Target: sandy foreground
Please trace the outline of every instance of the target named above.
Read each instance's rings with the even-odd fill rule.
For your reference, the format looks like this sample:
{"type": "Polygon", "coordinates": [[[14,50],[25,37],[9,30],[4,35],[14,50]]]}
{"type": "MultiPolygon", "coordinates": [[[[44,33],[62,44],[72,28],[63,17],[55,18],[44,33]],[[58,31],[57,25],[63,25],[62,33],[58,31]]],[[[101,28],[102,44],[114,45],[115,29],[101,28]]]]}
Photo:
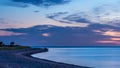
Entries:
{"type": "Polygon", "coordinates": [[[32,57],[29,55],[36,53],[45,52],[45,50],[43,49],[39,49],[41,48],[37,49],[39,48],[30,48],[28,49],[13,50],[1,50],[0,53],[0,68],[89,68],[91,67],[79,66],[68,64],[55,62],[43,59],[40,59],[32,57]]]}

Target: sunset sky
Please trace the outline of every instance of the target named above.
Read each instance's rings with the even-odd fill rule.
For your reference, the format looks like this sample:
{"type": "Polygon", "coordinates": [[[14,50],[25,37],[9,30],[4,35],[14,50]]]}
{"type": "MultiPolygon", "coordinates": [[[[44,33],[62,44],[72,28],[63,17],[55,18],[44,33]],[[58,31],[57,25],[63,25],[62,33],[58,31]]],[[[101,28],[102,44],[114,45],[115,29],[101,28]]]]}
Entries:
{"type": "Polygon", "coordinates": [[[7,43],[11,41],[14,41],[19,44],[28,45],[38,45],[43,46],[41,45],[54,46],[107,46],[116,46],[120,45],[120,6],[120,0],[0,0],[0,41],[6,42],[7,43]]]}

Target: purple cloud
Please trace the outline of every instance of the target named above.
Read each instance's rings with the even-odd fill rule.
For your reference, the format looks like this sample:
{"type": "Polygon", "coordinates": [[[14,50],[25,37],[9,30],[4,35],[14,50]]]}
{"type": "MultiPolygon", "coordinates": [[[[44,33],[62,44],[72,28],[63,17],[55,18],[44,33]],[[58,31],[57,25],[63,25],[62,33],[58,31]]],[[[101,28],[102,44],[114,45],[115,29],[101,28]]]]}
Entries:
{"type": "Polygon", "coordinates": [[[25,33],[19,33],[8,31],[0,30],[0,36],[14,36],[25,35],[25,33]]]}

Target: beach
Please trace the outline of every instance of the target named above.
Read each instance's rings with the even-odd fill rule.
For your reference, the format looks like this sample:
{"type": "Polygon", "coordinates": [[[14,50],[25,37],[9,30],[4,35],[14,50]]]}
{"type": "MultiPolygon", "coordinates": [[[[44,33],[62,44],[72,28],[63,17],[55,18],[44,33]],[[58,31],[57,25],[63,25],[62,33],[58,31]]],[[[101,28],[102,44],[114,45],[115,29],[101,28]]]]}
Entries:
{"type": "Polygon", "coordinates": [[[44,59],[40,59],[32,57],[31,55],[37,53],[47,52],[45,49],[41,48],[29,48],[27,49],[10,50],[1,50],[0,53],[0,68],[91,68],[89,67],[83,66],[79,66],[70,64],[60,63],[44,59]]]}

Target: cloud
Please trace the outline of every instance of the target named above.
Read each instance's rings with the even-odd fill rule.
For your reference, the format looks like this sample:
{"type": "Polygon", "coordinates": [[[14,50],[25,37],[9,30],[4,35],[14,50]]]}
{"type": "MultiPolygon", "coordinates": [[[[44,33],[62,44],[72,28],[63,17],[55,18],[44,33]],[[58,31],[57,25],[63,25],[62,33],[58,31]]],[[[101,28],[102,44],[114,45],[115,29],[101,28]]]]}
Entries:
{"type": "MultiPolygon", "coordinates": [[[[45,6],[48,7],[48,6],[52,6],[52,5],[59,5],[59,4],[64,4],[70,2],[70,0],[12,0],[13,1],[13,3],[16,3],[16,6],[18,6],[17,3],[19,3],[20,6],[20,3],[21,3],[21,5],[23,5],[23,6],[28,6],[29,4],[31,4],[36,6],[45,6]]],[[[15,4],[14,5],[15,5],[15,4]]]]}
{"type": "Polygon", "coordinates": [[[35,10],[37,11],[33,11],[36,13],[41,12],[39,10],[35,10]]]}
{"type": "Polygon", "coordinates": [[[120,45],[120,42],[119,41],[109,40],[103,40],[101,41],[97,41],[97,43],[107,44],[112,45],[110,44],[116,45],[120,45]]]}
{"type": "Polygon", "coordinates": [[[16,36],[21,35],[25,35],[25,33],[17,33],[8,31],[0,30],[0,36],[16,36]]]}
{"type": "Polygon", "coordinates": [[[19,21],[8,19],[4,18],[0,18],[0,29],[13,28],[20,28],[21,26],[19,25],[24,24],[22,22],[20,23],[19,21]]]}
{"type": "Polygon", "coordinates": [[[68,22],[62,19],[64,16],[67,16],[65,15],[69,13],[67,12],[59,12],[55,13],[47,14],[46,17],[55,21],[57,21],[62,23],[66,23],[68,22]]]}
{"type": "Polygon", "coordinates": [[[108,38],[96,41],[97,43],[108,44],[113,44],[120,45],[120,31],[119,30],[109,29],[103,29],[101,30],[92,30],[95,32],[99,34],[104,36],[108,36],[108,38]]]}
{"type": "Polygon", "coordinates": [[[85,23],[90,23],[92,22],[88,19],[87,18],[86,16],[88,16],[82,13],[80,13],[78,14],[68,15],[67,17],[63,18],[63,20],[74,21],[74,22],[85,23]]]}
{"type": "Polygon", "coordinates": [[[111,40],[116,41],[120,41],[120,38],[110,38],[111,40]]]}
{"type": "Polygon", "coordinates": [[[59,22],[63,24],[72,25],[72,27],[76,26],[77,28],[77,26],[80,27],[87,27],[89,25],[86,23],[79,23],[72,21],[64,19],[62,19],[69,15],[69,12],[57,12],[59,13],[55,13],[47,14],[46,17],[53,20],[57,22],[59,22]]]}
{"type": "Polygon", "coordinates": [[[93,31],[101,34],[101,35],[114,37],[120,37],[120,31],[116,31],[112,29],[107,29],[102,31],[100,30],[95,30],[93,31]]]}
{"type": "Polygon", "coordinates": [[[46,16],[49,18],[56,21],[63,23],[69,23],[67,24],[74,23],[79,23],[83,24],[83,23],[88,25],[93,24],[98,24],[109,25],[117,27],[119,27],[120,25],[119,21],[120,23],[120,12],[119,8],[120,10],[119,4],[115,3],[116,4],[107,4],[99,6],[96,7],[88,11],[73,13],[66,12],[68,13],[66,14],[59,14],[53,13],[53,15],[46,16]]]}
{"type": "MultiPolygon", "coordinates": [[[[17,36],[4,37],[0,39],[6,38],[5,39],[5,40],[10,39],[8,38],[14,37],[13,41],[14,39],[16,42],[20,41],[27,45],[28,43],[32,45],[32,44],[35,45],[53,45],[57,46],[61,45],[68,46],[72,46],[72,45],[76,46],[89,45],[87,46],[94,45],[105,45],[109,43],[110,45],[111,43],[111,42],[105,43],[101,42],[103,41],[119,41],[118,35],[117,37],[115,33],[115,36],[114,37],[110,35],[111,36],[107,35],[103,35],[106,33],[104,32],[111,31],[108,29],[113,29],[115,30],[120,29],[112,26],[97,24],[93,24],[86,27],[62,27],[47,25],[40,25],[32,27],[27,28],[9,29],[4,29],[4,31],[7,31],[15,33],[23,33],[21,34],[25,33],[27,35],[20,35],[16,37],[17,36]],[[17,40],[16,40],[17,38],[21,38],[17,40]],[[31,40],[32,38],[32,42],[31,40]],[[98,30],[95,30],[96,29],[98,30]]],[[[113,44],[117,44],[117,42],[116,43],[112,43],[113,44]]],[[[115,32],[117,31],[113,31],[111,32],[115,32]]]]}
{"type": "Polygon", "coordinates": [[[25,8],[29,6],[30,5],[24,4],[26,3],[14,2],[7,2],[9,3],[5,3],[4,5],[16,7],[20,7],[25,8]]]}
{"type": "Polygon", "coordinates": [[[63,20],[73,21],[79,23],[84,23],[93,24],[97,23],[102,24],[115,26],[120,27],[117,25],[120,25],[119,23],[120,21],[120,12],[109,12],[109,11],[106,13],[102,12],[99,14],[94,13],[96,12],[82,12],[82,15],[80,11],[80,13],[76,13],[68,16],[62,19],[65,19],[63,20]]]}
{"type": "Polygon", "coordinates": [[[62,16],[68,13],[69,12],[58,12],[56,13],[49,14],[48,13],[47,18],[55,19],[54,18],[62,16]]]}
{"type": "Polygon", "coordinates": [[[50,35],[49,33],[43,33],[42,36],[47,37],[51,36],[50,35]]]}
{"type": "Polygon", "coordinates": [[[82,12],[80,16],[80,14],[77,14],[69,15],[69,12],[57,12],[59,13],[55,13],[49,14],[48,13],[47,18],[54,19],[52,20],[58,21],[62,23],[66,23],[77,22],[85,23],[89,23],[90,21],[89,22],[86,18],[85,19],[83,15],[82,17],[82,12]]]}

